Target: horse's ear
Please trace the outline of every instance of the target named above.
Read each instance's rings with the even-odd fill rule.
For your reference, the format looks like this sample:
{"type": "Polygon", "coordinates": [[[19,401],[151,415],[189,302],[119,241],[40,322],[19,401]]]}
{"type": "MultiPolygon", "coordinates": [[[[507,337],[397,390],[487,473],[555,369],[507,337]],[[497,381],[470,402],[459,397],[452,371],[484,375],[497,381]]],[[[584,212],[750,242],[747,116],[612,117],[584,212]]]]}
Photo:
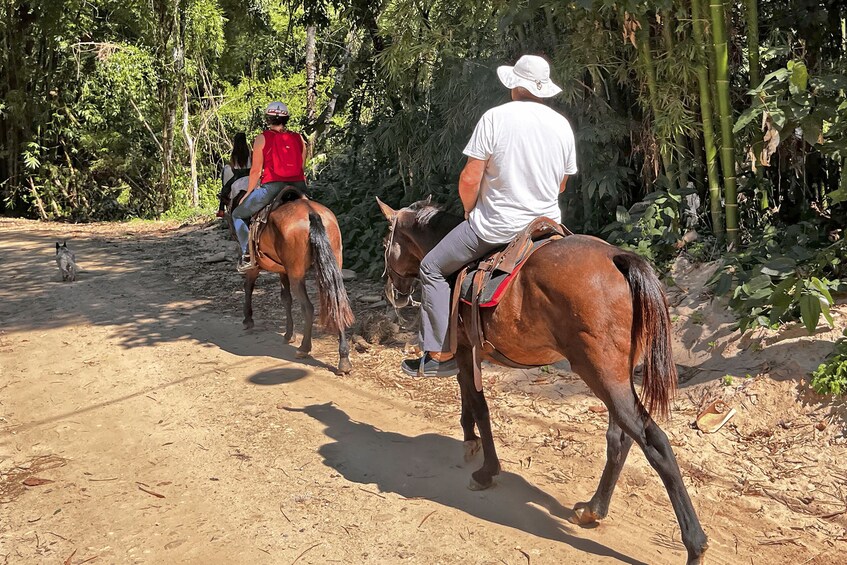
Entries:
{"type": "Polygon", "coordinates": [[[377,202],[383,214],[389,222],[393,222],[396,216],[397,216],[397,212],[388,205],[383,202],[377,197],[376,198],[377,202]]]}
{"type": "Polygon", "coordinates": [[[424,203],[426,205],[430,205],[432,201],[432,194],[429,194],[425,200],[424,203]]]}
{"type": "Polygon", "coordinates": [[[60,245],[57,241],[56,243],[56,247],[57,251],[59,250],[60,246],[60,245]]]}

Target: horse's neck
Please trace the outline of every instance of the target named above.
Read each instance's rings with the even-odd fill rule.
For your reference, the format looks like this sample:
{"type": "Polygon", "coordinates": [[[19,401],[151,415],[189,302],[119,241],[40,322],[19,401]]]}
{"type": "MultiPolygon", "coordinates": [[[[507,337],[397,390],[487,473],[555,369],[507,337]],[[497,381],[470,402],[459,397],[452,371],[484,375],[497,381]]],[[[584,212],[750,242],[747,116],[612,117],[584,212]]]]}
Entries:
{"type": "Polygon", "coordinates": [[[430,251],[449,233],[462,222],[461,218],[444,212],[440,212],[433,217],[425,226],[417,225],[414,228],[413,238],[422,251],[424,256],[430,251]]]}

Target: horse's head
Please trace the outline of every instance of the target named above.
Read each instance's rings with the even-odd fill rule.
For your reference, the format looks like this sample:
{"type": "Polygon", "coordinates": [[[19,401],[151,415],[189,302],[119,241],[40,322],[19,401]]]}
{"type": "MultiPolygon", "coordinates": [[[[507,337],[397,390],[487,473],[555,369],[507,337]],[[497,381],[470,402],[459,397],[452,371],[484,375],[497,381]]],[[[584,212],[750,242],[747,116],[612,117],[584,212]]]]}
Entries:
{"type": "Polygon", "coordinates": [[[431,198],[417,202],[407,207],[395,210],[377,198],[380,209],[390,224],[390,229],[384,240],[385,275],[388,274],[385,289],[386,299],[397,308],[407,306],[411,301],[421,262],[424,257],[445,234],[462,220],[446,214],[431,204],[431,198]]]}
{"type": "Polygon", "coordinates": [[[396,309],[408,305],[411,301],[423,254],[419,247],[416,243],[411,229],[415,221],[415,213],[408,208],[395,210],[377,198],[378,205],[391,226],[383,242],[386,280],[385,293],[387,299],[396,309]]]}

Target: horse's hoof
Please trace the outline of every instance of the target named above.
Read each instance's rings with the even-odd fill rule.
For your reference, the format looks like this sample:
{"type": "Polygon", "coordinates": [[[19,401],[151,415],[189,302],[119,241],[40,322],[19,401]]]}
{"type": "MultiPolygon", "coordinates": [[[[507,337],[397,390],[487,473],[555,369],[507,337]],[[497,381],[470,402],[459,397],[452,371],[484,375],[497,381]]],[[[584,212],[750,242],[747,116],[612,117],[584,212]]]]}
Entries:
{"type": "Polygon", "coordinates": [[[295,358],[300,359],[305,359],[310,357],[310,353],[308,351],[304,351],[298,350],[295,354],[295,358]]]}
{"type": "Polygon", "coordinates": [[[283,341],[286,343],[292,343],[294,340],[294,335],[292,334],[287,334],[283,335],[283,341]]]}
{"type": "Polygon", "coordinates": [[[251,320],[247,320],[243,321],[243,329],[245,330],[249,330],[253,329],[254,325],[254,323],[252,319],[251,320]]]}
{"type": "Polygon", "coordinates": [[[482,469],[472,473],[472,474],[468,488],[473,491],[478,491],[485,490],[494,486],[493,475],[498,473],[491,473],[482,469]]]}
{"type": "Polygon", "coordinates": [[[343,375],[349,375],[352,371],[353,367],[351,362],[346,358],[344,358],[339,361],[338,372],[343,375]]]}
{"type": "Polygon", "coordinates": [[[705,562],[705,554],[708,548],[708,544],[706,541],[700,548],[699,556],[693,556],[689,553],[687,565],[703,565],[705,562]]]}
{"type": "Polygon", "coordinates": [[[465,462],[470,462],[474,457],[481,449],[481,441],[478,437],[476,439],[464,441],[463,443],[464,449],[464,458],[465,462]]]}
{"type": "Polygon", "coordinates": [[[586,525],[596,523],[602,518],[588,507],[588,503],[577,503],[573,509],[574,515],[570,521],[573,523],[580,525],[586,525]]]}
{"type": "Polygon", "coordinates": [[[468,489],[472,491],[481,491],[486,490],[494,486],[493,480],[490,480],[487,485],[481,483],[472,477],[469,482],[468,489]]]}

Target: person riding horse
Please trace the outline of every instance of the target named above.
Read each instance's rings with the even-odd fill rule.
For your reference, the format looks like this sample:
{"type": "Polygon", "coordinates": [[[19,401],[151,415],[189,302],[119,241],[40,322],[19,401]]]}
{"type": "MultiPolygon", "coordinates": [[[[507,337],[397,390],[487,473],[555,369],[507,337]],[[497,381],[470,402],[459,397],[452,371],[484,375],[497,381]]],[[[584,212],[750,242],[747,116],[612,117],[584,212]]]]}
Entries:
{"type": "Polygon", "coordinates": [[[402,361],[401,368],[407,375],[452,376],[458,374],[458,367],[449,346],[448,333],[451,288],[446,279],[469,262],[478,259],[511,240],[539,216],[546,216],[557,222],[562,221],[557,197],[565,188],[568,177],[577,172],[574,135],[567,119],[544,104],[543,100],[562,92],[552,81],[548,62],[539,56],[524,55],[512,66],[501,66],[496,70],[500,80],[511,92],[511,101],[487,111],[478,122],[464,152],[468,159],[459,179],[459,195],[465,211],[465,219],[425,256],[420,266],[420,278],[422,289],[420,343],[424,354],[421,358],[402,361]]]}
{"type": "Polygon", "coordinates": [[[285,128],[289,120],[289,110],[283,102],[276,101],[269,104],[265,112],[266,122],[269,128],[255,138],[247,193],[239,205],[232,213],[234,227],[241,249],[241,256],[237,269],[242,273],[256,268],[248,252],[249,236],[248,220],[268,204],[287,186],[293,186],[304,191],[308,188],[305,181],[304,167],[307,155],[307,146],[302,136],[285,128]]]}
{"type": "Polygon", "coordinates": [[[245,133],[239,132],[234,136],[232,151],[229,161],[224,167],[221,174],[222,188],[219,194],[219,207],[217,217],[224,217],[227,210],[231,211],[237,206],[246,193],[249,181],[249,174],[251,166],[250,148],[247,142],[245,133]]]}

